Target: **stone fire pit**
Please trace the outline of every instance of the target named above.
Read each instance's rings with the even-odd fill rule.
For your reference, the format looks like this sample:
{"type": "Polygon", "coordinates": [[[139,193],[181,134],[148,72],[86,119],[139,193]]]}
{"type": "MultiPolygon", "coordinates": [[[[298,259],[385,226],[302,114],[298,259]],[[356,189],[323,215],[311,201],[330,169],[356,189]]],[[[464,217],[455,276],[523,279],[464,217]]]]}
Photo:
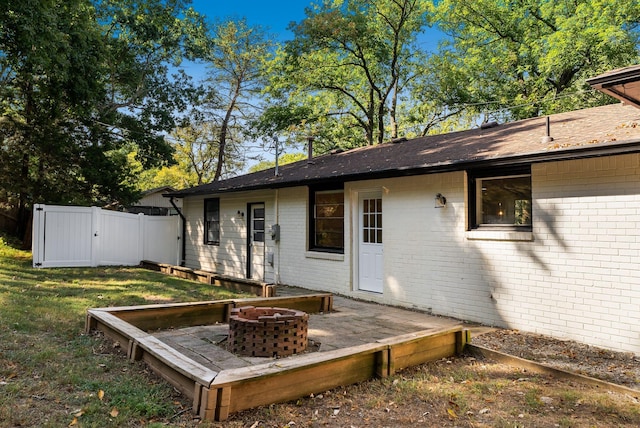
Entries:
{"type": "Polygon", "coordinates": [[[230,351],[238,355],[257,357],[282,357],[301,353],[306,350],[308,342],[307,332],[309,315],[301,311],[290,309],[270,307],[260,307],[247,306],[238,308],[232,308],[229,323],[229,336],[228,340],[230,351]]]}

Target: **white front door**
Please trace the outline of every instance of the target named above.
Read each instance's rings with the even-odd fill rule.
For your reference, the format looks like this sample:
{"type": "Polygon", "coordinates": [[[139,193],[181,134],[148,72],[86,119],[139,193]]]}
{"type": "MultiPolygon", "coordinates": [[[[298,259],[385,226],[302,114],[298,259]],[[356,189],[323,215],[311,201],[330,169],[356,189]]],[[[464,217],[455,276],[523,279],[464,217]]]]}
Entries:
{"type": "Polygon", "coordinates": [[[383,255],[382,232],[382,199],[380,193],[367,193],[359,195],[359,222],[358,220],[359,237],[358,248],[359,248],[358,271],[358,290],[383,293],[383,255]]]}
{"type": "Polygon", "coordinates": [[[249,246],[248,277],[255,280],[264,281],[265,259],[265,205],[261,203],[259,204],[249,204],[249,234],[248,238],[249,246]]]}

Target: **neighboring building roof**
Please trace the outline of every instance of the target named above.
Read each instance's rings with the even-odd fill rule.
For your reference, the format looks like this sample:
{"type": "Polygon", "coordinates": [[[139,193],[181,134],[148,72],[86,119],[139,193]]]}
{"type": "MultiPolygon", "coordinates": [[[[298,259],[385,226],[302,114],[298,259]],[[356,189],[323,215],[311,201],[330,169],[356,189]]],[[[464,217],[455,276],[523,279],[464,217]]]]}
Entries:
{"type": "Polygon", "coordinates": [[[175,190],[173,187],[169,186],[162,186],[151,189],[142,192],[142,195],[148,195],[158,193],[163,193],[174,192],[175,190]]]}
{"type": "Polygon", "coordinates": [[[595,77],[587,79],[587,83],[594,88],[612,96],[626,103],[632,104],[636,107],[640,108],[640,65],[636,65],[610,71],[595,77]]]}
{"type": "MultiPolygon", "coordinates": [[[[162,186],[156,188],[150,189],[143,192],[141,198],[129,207],[129,212],[141,212],[145,213],[152,212],[152,210],[140,210],[140,208],[151,208],[156,207],[169,208],[173,207],[170,201],[163,197],[166,195],[176,191],[172,186],[162,186]]],[[[181,205],[182,201],[179,200],[177,205],[181,205]]]]}
{"type": "Polygon", "coordinates": [[[168,195],[178,197],[271,188],[282,188],[303,185],[414,175],[495,166],[520,165],[544,161],[591,157],[607,154],[640,152],[640,110],[629,106],[616,104],[551,115],[549,119],[550,135],[554,141],[542,141],[546,135],[547,121],[545,117],[528,119],[487,128],[482,128],[364,147],[338,153],[325,155],[279,167],[279,176],[274,176],[274,168],[175,192],[168,195]]]}

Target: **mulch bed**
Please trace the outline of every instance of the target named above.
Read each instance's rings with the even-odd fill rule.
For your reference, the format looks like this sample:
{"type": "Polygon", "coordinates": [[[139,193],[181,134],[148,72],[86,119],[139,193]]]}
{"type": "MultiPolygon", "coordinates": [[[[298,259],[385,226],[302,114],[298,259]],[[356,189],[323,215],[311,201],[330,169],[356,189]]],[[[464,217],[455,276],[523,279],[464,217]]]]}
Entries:
{"type": "Polygon", "coordinates": [[[640,389],[640,356],[627,352],[616,352],[568,340],[555,339],[548,336],[512,330],[497,329],[472,338],[472,344],[540,363],[559,369],[576,373],[636,389],[640,389]]]}

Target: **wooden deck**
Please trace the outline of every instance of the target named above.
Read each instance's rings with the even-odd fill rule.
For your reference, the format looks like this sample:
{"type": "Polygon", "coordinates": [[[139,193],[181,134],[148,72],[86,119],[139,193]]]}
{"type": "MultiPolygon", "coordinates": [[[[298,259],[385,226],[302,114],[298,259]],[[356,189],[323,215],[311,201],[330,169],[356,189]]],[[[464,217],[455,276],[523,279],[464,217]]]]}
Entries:
{"type": "Polygon", "coordinates": [[[388,376],[403,368],[457,354],[470,340],[470,332],[452,320],[401,309],[359,302],[322,293],[291,296],[161,305],[90,309],[87,313],[86,331],[98,330],[127,349],[128,358],[145,361],[151,368],[193,401],[194,412],[204,419],[223,421],[232,413],[258,406],[284,401],[377,377],[388,376]],[[230,308],[248,305],[282,307],[301,310],[310,314],[308,337],[319,346],[314,351],[279,359],[235,356],[227,352],[223,345],[230,308]]]}

